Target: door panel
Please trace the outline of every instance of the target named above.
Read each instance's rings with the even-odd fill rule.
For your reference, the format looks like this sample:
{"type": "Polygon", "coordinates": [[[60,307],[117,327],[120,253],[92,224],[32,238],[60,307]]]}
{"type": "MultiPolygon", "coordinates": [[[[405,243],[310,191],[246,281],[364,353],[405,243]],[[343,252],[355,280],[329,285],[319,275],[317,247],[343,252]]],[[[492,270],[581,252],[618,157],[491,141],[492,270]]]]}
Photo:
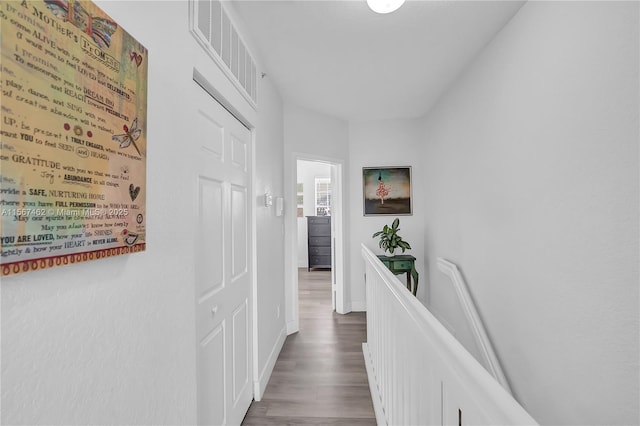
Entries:
{"type": "Polygon", "coordinates": [[[233,425],[240,424],[253,398],[252,376],[251,279],[249,256],[251,244],[249,204],[251,151],[251,133],[203,89],[194,83],[194,128],[199,131],[191,153],[195,171],[197,226],[195,233],[195,288],[197,356],[198,424],[233,425]]]}
{"type": "Polygon", "coordinates": [[[223,241],[224,230],[222,204],[223,200],[223,182],[206,178],[199,176],[199,212],[198,255],[201,267],[199,271],[200,275],[197,281],[199,298],[212,295],[224,286],[224,262],[223,241]]]}
{"type": "Polygon", "coordinates": [[[226,391],[224,347],[225,334],[224,321],[220,326],[215,329],[200,342],[200,346],[198,351],[199,363],[202,367],[198,372],[204,379],[198,381],[198,407],[210,405],[210,410],[203,410],[203,417],[199,418],[199,424],[216,425],[225,424],[226,404],[226,391]]]}
{"type": "Polygon", "coordinates": [[[233,248],[232,255],[232,279],[234,280],[247,271],[247,256],[248,252],[247,239],[247,197],[246,188],[233,185],[231,189],[232,193],[231,201],[232,239],[232,244],[233,248]]]}
{"type": "Polygon", "coordinates": [[[206,151],[208,151],[216,156],[218,160],[222,160],[224,150],[223,131],[223,126],[213,117],[206,111],[198,110],[198,114],[199,116],[197,122],[199,124],[198,129],[200,135],[208,135],[208,137],[203,140],[201,148],[206,151]]]}
{"type": "Polygon", "coordinates": [[[238,138],[232,135],[232,148],[233,164],[237,167],[246,172],[247,161],[246,156],[246,151],[247,147],[245,142],[238,138]]]}
{"type": "Polygon", "coordinates": [[[248,336],[247,332],[248,328],[248,312],[246,300],[233,314],[234,353],[233,360],[233,385],[234,405],[238,402],[249,381],[249,355],[248,351],[249,347],[248,336]]]}

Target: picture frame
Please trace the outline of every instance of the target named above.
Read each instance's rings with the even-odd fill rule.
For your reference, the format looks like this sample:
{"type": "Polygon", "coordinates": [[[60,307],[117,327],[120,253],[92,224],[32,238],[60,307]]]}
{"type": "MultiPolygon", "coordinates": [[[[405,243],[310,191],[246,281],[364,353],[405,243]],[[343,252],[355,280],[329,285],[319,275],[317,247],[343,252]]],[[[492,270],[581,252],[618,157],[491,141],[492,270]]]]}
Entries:
{"type": "Polygon", "coordinates": [[[393,167],[386,166],[382,167],[363,167],[363,216],[393,215],[395,216],[406,215],[412,215],[412,185],[411,180],[412,170],[411,166],[395,166],[393,167]]]}
{"type": "Polygon", "coordinates": [[[7,21],[7,27],[2,29],[1,45],[2,71],[16,76],[12,87],[3,86],[0,96],[3,125],[22,130],[2,134],[2,155],[0,161],[2,188],[1,246],[0,271],[5,276],[145,251],[147,238],[147,150],[151,141],[148,137],[148,49],[92,1],[39,1],[2,5],[2,18],[7,21]],[[44,62],[42,45],[35,43],[36,39],[56,53],[57,61],[44,62]],[[27,10],[40,17],[35,21],[27,10]]]}

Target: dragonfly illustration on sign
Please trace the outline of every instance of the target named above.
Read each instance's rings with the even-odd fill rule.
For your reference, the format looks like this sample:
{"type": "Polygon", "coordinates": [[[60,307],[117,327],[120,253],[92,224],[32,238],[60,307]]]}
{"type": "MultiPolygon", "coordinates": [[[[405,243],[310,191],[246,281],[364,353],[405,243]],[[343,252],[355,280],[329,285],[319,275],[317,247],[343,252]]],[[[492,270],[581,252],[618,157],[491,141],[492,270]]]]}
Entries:
{"type": "Polygon", "coordinates": [[[142,155],[138,147],[135,142],[138,140],[141,135],[142,131],[137,126],[138,120],[137,116],[133,121],[130,128],[125,124],[123,126],[124,134],[121,134],[112,136],[112,140],[119,143],[121,149],[126,148],[132,144],[140,156],[142,155]]]}

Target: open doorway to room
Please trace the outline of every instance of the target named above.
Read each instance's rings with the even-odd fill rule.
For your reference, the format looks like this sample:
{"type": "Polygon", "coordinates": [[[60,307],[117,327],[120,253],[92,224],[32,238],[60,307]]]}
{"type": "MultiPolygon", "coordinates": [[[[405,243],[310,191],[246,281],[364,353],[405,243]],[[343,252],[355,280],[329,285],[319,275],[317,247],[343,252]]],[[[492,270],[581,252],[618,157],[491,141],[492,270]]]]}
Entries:
{"type": "Polygon", "coordinates": [[[306,297],[313,288],[319,291],[314,295],[318,297],[316,307],[331,315],[335,312],[341,314],[346,313],[344,299],[344,260],[345,254],[343,232],[343,164],[340,160],[293,153],[290,173],[286,179],[291,195],[291,202],[287,208],[289,214],[285,224],[287,268],[285,286],[287,333],[291,334],[299,331],[299,321],[302,314],[300,308],[301,304],[300,291],[306,297]],[[316,222],[311,226],[313,233],[309,235],[309,222],[316,222]]]}
{"type": "Polygon", "coordinates": [[[332,244],[334,240],[332,230],[332,209],[333,187],[331,178],[333,165],[326,162],[303,160],[297,160],[296,191],[298,281],[298,300],[300,317],[319,311],[335,310],[335,297],[333,293],[332,257],[333,251],[332,244]]]}

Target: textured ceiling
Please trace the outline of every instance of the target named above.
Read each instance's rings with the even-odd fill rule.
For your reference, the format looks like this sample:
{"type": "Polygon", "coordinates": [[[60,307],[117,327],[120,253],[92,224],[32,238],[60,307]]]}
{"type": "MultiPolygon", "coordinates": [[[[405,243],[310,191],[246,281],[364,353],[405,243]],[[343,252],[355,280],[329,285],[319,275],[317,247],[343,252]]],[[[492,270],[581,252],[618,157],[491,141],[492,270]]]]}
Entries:
{"type": "Polygon", "coordinates": [[[418,117],[423,116],[475,56],[511,18],[524,3],[519,1],[408,1],[398,11],[385,15],[379,15],[369,10],[365,1],[240,1],[230,3],[243,22],[244,29],[257,48],[268,78],[273,79],[285,100],[326,114],[348,120],[365,120],[418,117]]]}

